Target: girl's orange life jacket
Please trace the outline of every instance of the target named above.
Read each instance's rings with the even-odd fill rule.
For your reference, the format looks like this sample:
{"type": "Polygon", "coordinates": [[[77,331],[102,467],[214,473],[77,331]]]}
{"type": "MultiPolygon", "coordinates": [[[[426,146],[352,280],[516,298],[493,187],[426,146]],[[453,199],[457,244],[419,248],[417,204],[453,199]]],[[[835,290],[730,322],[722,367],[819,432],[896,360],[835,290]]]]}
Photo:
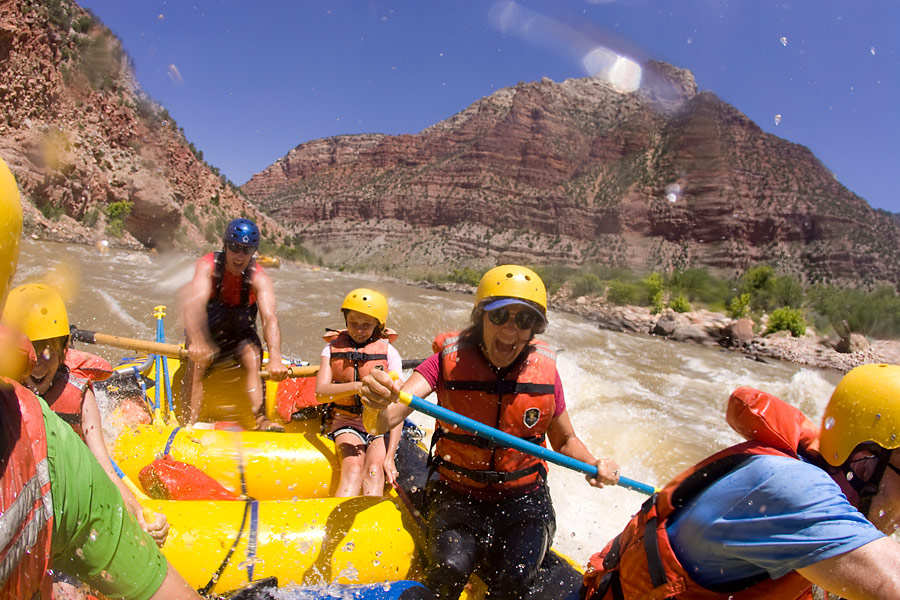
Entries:
{"type": "MultiPolygon", "coordinates": [[[[439,404],[448,409],[536,444],[545,445],[545,434],[555,412],[555,393],[556,371],[555,353],[544,342],[533,340],[524,348],[520,357],[501,378],[496,375],[480,350],[462,342],[458,336],[438,336],[443,346],[440,354],[442,378],[436,389],[439,404]]],[[[451,424],[438,421],[432,441],[433,447],[432,465],[453,487],[478,496],[493,497],[504,495],[514,490],[523,491],[545,479],[547,466],[543,460],[473,435],[451,424]]]]}
{"type": "Polygon", "coordinates": [[[50,598],[52,581],[46,574],[50,564],[52,523],[53,517],[49,470],[47,459],[47,441],[43,415],[39,401],[29,390],[9,379],[0,377],[0,435],[6,464],[0,476],[0,532],[4,533],[0,555],[0,599],[34,598],[38,593],[45,598],[50,598]]]}
{"type": "Polygon", "coordinates": [[[585,600],[611,600],[689,598],[693,600],[747,600],[751,599],[792,600],[811,597],[811,583],[795,571],[773,581],[766,573],[731,584],[728,591],[713,591],[694,582],[678,560],[670,544],[666,529],[671,515],[703,490],[753,455],[775,455],[799,459],[799,452],[815,453],[818,446],[818,429],[801,411],[771,395],[748,387],[743,387],[734,391],[729,400],[726,418],[731,426],[749,440],[721,451],[685,471],[646,501],[624,530],[601,551],[591,557],[585,575],[581,598],[585,600]]]}
{"type": "MultiPolygon", "coordinates": [[[[389,342],[396,338],[396,333],[384,331],[390,337],[373,340],[363,346],[358,346],[353,340],[346,329],[337,331],[328,331],[324,337],[331,347],[331,356],[330,363],[332,371],[332,382],[341,383],[360,381],[365,375],[376,369],[387,370],[388,366],[388,348],[389,342]]],[[[362,411],[362,405],[358,396],[354,395],[335,400],[333,408],[354,415],[360,415],[362,411]]]]}

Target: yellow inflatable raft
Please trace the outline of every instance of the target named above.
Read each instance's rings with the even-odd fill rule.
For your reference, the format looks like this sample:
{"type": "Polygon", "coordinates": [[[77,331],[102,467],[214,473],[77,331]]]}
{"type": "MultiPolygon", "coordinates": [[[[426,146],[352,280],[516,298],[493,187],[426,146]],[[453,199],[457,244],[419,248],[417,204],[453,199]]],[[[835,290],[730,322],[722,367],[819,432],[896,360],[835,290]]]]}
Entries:
{"type": "MultiPolygon", "coordinates": [[[[193,587],[215,593],[224,593],[273,576],[278,578],[278,585],[329,586],[333,584],[374,584],[387,590],[393,581],[420,580],[420,551],[423,546],[423,524],[406,496],[391,490],[385,498],[330,498],[339,479],[339,463],[333,442],[318,432],[320,420],[289,421],[295,408],[309,405],[309,390],[292,389],[280,404],[275,390],[289,388],[283,384],[267,386],[267,412],[271,420],[278,419],[296,433],[271,433],[178,427],[176,416],[165,409],[155,411],[153,424],[141,424],[125,428],[112,447],[111,455],[132,484],[140,481],[139,471],[164,454],[200,469],[231,491],[251,500],[219,501],[172,501],[149,499],[135,487],[144,507],[166,514],[171,528],[162,552],[193,587]]],[[[566,599],[581,579],[578,570],[560,556],[551,552],[541,569],[539,597],[566,599]]],[[[398,462],[404,487],[413,492],[424,483],[423,475],[404,476],[404,468],[424,469],[425,451],[406,438],[400,448],[412,448],[412,456],[398,462]]],[[[475,576],[460,598],[471,600],[485,597],[484,585],[475,576]]],[[[177,361],[167,364],[171,380],[178,367],[177,361]]],[[[160,389],[161,406],[168,401],[160,389]]]]}

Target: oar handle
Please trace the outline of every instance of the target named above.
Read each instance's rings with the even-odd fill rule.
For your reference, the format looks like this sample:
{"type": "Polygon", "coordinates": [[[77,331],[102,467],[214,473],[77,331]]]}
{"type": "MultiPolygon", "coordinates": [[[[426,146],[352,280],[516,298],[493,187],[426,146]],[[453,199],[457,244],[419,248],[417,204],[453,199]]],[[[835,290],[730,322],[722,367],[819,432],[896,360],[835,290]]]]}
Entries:
{"type": "MultiPolygon", "coordinates": [[[[288,366],[288,373],[287,377],[292,378],[297,378],[314,377],[317,375],[319,367],[310,365],[311,366],[288,366]]],[[[267,379],[271,376],[267,370],[263,369],[259,372],[263,379],[267,379]]]]}
{"type": "MultiPolygon", "coordinates": [[[[399,396],[400,402],[420,412],[445,422],[450,423],[465,430],[490,440],[567,468],[597,477],[598,471],[596,466],[570,457],[542,446],[532,443],[449,410],[443,407],[430,403],[419,397],[406,392],[400,391],[399,396]]],[[[617,485],[650,495],[657,491],[653,486],[620,476],[617,485]]]]}
{"type": "MultiPolygon", "coordinates": [[[[79,329],[72,327],[70,334],[72,340],[84,343],[107,346],[181,359],[187,359],[189,354],[187,349],[175,344],[161,343],[117,336],[79,329]]],[[[318,366],[290,366],[288,370],[288,377],[315,377],[318,371],[318,366]]],[[[259,373],[264,380],[270,376],[267,370],[263,370],[259,373]]]]}
{"type": "Polygon", "coordinates": [[[124,349],[176,358],[187,358],[189,352],[179,345],[128,338],[72,328],[70,334],[72,340],[97,345],[104,345],[124,349]]]}

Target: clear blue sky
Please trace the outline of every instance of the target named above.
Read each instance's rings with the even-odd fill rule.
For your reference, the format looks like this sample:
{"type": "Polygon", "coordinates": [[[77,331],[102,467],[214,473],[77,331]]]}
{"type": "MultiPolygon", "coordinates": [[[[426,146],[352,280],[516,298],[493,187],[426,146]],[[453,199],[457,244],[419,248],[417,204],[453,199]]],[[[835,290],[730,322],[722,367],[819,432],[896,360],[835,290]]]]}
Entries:
{"type": "Polygon", "coordinates": [[[655,58],[692,71],[700,89],[713,91],[771,133],[809,147],[843,184],[878,208],[900,212],[900,135],[900,2],[889,0],[730,0],[521,0],[517,3],[490,0],[298,1],[262,0],[82,0],[121,40],[135,64],[139,83],[152,97],[166,107],[206,159],[239,185],[305,140],[351,133],[416,133],[501,88],[546,76],[556,81],[588,75],[582,59],[594,47],[604,47],[639,61],[655,58]]]}

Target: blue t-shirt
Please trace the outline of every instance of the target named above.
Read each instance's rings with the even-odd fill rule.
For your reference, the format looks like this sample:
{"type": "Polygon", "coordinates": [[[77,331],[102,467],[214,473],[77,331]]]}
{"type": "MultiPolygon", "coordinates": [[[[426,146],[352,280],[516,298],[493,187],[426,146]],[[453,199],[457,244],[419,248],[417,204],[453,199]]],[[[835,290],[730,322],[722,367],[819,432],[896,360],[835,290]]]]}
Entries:
{"type": "Polygon", "coordinates": [[[805,462],[781,456],[755,456],[710,486],[676,513],[666,530],[678,560],[695,581],[701,585],[721,584],[767,572],[774,580],[792,571],[853,550],[883,536],[846,498],[838,486],[825,471],[805,462]]]}

